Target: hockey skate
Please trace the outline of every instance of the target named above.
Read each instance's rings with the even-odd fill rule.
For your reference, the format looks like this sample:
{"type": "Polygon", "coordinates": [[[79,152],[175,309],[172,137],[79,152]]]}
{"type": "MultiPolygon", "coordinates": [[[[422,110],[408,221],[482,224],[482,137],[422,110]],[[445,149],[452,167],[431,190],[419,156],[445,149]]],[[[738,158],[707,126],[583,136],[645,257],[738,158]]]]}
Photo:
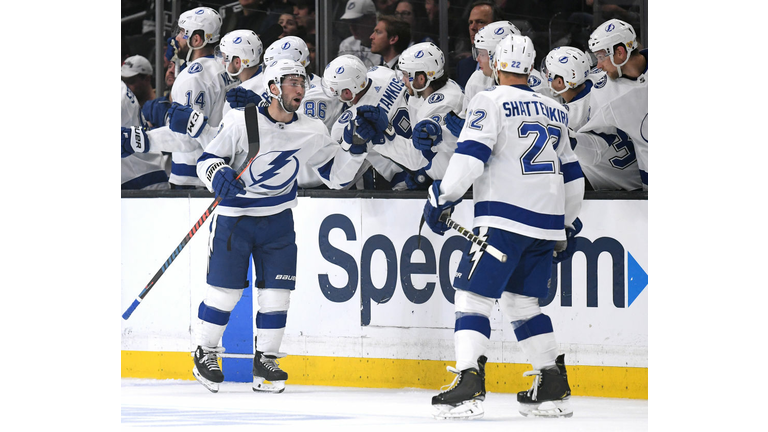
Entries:
{"type": "Polygon", "coordinates": [[[198,346],[193,354],[195,365],[193,369],[193,376],[204,386],[210,391],[214,393],[218,392],[220,383],[224,381],[224,376],[218,363],[218,355],[224,351],[224,347],[206,347],[198,346]]]}
{"type": "Polygon", "coordinates": [[[531,389],[518,393],[517,397],[519,404],[519,412],[524,416],[547,417],[573,417],[573,412],[569,400],[571,394],[564,362],[564,353],[556,358],[556,368],[537,370],[525,372],[524,376],[534,376],[534,381],[531,389]]]}
{"type": "Polygon", "coordinates": [[[287,354],[277,353],[264,353],[256,350],[253,365],[253,383],[252,387],[253,391],[261,392],[282,393],[285,388],[285,382],[288,378],[288,374],[279,368],[279,364],[276,359],[284,357],[287,354]]]}
{"type": "Polygon", "coordinates": [[[434,408],[433,416],[437,419],[451,419],[460,420],[481,418],[484,413],[482,402],[485,398],[485,365],[487,358],[481,355],[478,359],[478,369],[471,368],[459,371],[455,368],[448,366],[447,370],[457,375],[453,382],[449,385],[448,389],[432,398],[432,404],[434,408]]]}

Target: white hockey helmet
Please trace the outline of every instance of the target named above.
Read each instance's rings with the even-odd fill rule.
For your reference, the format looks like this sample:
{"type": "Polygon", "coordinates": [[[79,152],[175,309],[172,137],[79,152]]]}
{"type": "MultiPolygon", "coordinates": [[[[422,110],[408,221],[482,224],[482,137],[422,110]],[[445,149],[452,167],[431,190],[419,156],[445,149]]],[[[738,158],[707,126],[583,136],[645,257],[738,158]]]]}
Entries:
{"type": "Polygon", "coordinates": [[[629,59],[629,55],[637,46],[636,33],[631,25],[623,21],[616,19],[611,19],[600,26],[591,33],[588,43],[591,53],[597,54],[598,51],[605,50],[607,55],[610,59],[612,64],[618,68],[619,76],[621,76],[621,68],[629,59]],[[614,47],[618,44],[623,44],[627,51],[627,59],[619,65],[614,60],[614,47]]]}
{"type": "Polygon", "coordinates": [[[434,44],[430,42],[421,42],[413,45],[401,53],[398,62],[400,70],[408,73],[411,83],[417,72],[423,72],[426,76],[426,83],[424,87],[419,89],[413,88],[414,91],[422,91],[434,80],[443,76],[445,63],[445,57],[442,51],[434,44]]]}
{"type": "Polygon", "coordinates": [[[298,37],[294,36],[287,36],[273,42],[264,52],[264,62],[269,63],[278,59],[290,59],[301,63],[305,68],[309,66],[310,62],[309,57],[309,49],[305,41],[298,37]]]}
{"type": "Polygon", "coordinates": [[[264,73],[264,88],[269,96],[278,100],[282,108],[287,112],[289,112],[283,104],[282,91],[283,79],[288,76],[299,76],[304,78],[304,95],[309,87],[309,80],[305,68],[299,62],[289,59],[278,59],[267,64],[264,73]],[[278,91],[276,95],[271,92],[270,86],[273,82],[277,85],[278,91]]]}
{"type": "Polygon", "coordinates": [[[556,48],[549,52],[544,61],[544,66],[541,71],[543,76],[546,77],[551,89],[554,93],[559,95],[570,89],[575,88],[585,82],[590,70],[590,62],[587,54],[577,48],[568,46],[562,46],[556,48]],[[558,91],[552,88],[551,84],[558,75],[563,79],[565,86],[562,90],[558,91]]]}
{"type": "Polygon", "coordinates": [[[222,18],[214,9],[207,7],[199,7],[184,12],[180,15],[177,26],[179,31],[184,30],[184,39],[188,39],[195,31],[200,30],[203,32],[204,46],[205,44],[218,42],[220,37],[220,29],[222,22],[222,18]]]}
{"type": "Polygon", "coordinates": [[[526,36],[511,34],[501,40],[495,49],[494,60],[492,67],[494,80],[498,85],[498,71],[503,71],[520,74],[529,75],[532,70],[536,54],[532,40],[526,36]]]}
{"type": "Polygon", "coordinates": [[[227,73],[233,77],[237,76],[241,73],[243,69],[257,66],[262,53],[263,46],[261,41],[257,34],[250,30],[235,30],[222,37],[220,42],[215,50],[215,54],[226,66],[236,57],[240,59],[241,63],[240,70],[232,75],[227,68],[227,73]]]}
{"type": "Polygon", "coordinates": [[[513,24],[509,21],[497,21],[487,25],[479,30],[475,35],[474,40],[474,45],[472,49],[473,58],[477,60],[478,50],[483,49],[487,51],[489,55],[489,63],[493,65],[493,57],[494,51],[498,43],[505,37],[510,34],[521,35],[520,30],[513,24]]]}
{"type": "Polygon", "coordinates": [[[329,96],[334,96],[343,102],[349,102],[341,99],[343,89],[349,89],[353,95],[353,97],[365,89],[368,82],[366,67],[358,57],[351,55],[341,55],[330,62],[326,67],[321,81],[324,92],[329,96]]]}

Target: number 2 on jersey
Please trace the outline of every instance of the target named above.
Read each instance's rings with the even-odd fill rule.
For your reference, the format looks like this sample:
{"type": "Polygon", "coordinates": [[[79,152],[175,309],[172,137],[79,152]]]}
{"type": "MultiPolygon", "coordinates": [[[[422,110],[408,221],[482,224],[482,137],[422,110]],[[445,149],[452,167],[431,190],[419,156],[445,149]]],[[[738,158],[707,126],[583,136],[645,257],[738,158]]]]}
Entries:
{"type": "Polygon", "coordinates": [[[540,155],[542,155],[546,147],[551,143],[553,152],[557,147],[561,136],[561,132],[560,128],[553,126],[546,127],[542,124],[537,122],[523,122],[518,129],[518,134],[520,138],[534,137],[533,142],[520,159],[523,174],[559,174],[559,159],[556,155],[554,160],[538,160],[540,155]]]}

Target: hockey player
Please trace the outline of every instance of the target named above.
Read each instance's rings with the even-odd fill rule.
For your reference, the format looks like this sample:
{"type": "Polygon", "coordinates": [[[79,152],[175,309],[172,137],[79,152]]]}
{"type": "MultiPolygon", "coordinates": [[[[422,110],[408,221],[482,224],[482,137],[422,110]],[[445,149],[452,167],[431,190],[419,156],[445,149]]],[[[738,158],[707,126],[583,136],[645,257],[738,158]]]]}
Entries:
{"type": "MultiPolygon", "coordinates": [[[[589,116],[592,90],[604,87],[608,79],[605,72],[597,70],[590,74],[590,62],[587,54],[574,47],[563,46],[554,49],[547,55],[542,73],[546,76],[553,93],[561,97],[569,111],[569,128],[573,131],[577,131],[586,124],[589,116]]],[[[633,144],[623,131],[617,130],[615,135],[598,134],[606,142],[597,159],[590,151],[584,151],[586,146],[575,146],[574,150],[577,155],[590,189],[597,190],[634,190],[642,188],[642,184],[637,166],[633,144]]]]}
{"type": "Polygon", "coordinates": [[[232,109],[223,120],[218,134],[211,142],[197,164],[197,172],[209,190],[222,200],[211,223],[207,280],[208,289],[198,311],[199,323],[192,330],[195,345],[193,376],[208,389],[216,393],[224,377],[217,362],[219,353],[223,352],[220,342],[231,312],[239,300],[246,285],[249,255],[253,254],[259,309],[256,316],[256,337],[253,370],[253,391],[282,392],[288,376],[278,365],[277,359],[284,356],[279,351],[285,329],[291,291],[295,289],[297,250],[291,209],[297,205],[297,171],[305,164],[313,167],[330,188],[340,188],[352,179],[365,158],[366,147],[351,123],[342,136],[348,152],[332,140],[322,122],[306,117],[300,111],[301,102],[306,90],[307,78],[304,67],[297,62],[281,58],[265,68],[265,87],[270,98],[270,105],[259,107],[258,122],[260,141],[259,153],[239,180],[235,168],[247,163],[248,143],[243,109],[232,109]]]}
{"type": "Polygon", "coordinates": [[[222,118],[232,107],[243,107],[248,103],[242,103],[242,92],[257,89],[262,98],[266,98],[266,94],[261,95],[263,88],[263,66],[260,62],[263,49],[263,45],[258,35],[251,30],[235,30],[223,36],[215,54],[233,80],[239,79],[239,85],[227,91],[226,96],[227,103],[223,104],[222,118]]]}
{"type": "Polygon", "coordinates": [[[447,167],[448,162],[456,147],[456,138],[448,132],[443,135],[444,118],[447,113],[461,110],[463,95],[461,88],[444,73],[445,61],[444,53],[430,41],[412,45],[399,56],[399,68],[403,75],[402,79],[409,92],[408,106],[410,118],[415,125],[413,129],[413,145],[423,153],[429,164],[414,176],[412,188],[427,188],[433,179],[441,179],[447,167]]]}
{"type": "Polygon", "coordinates": [[[411,141],[412,129],[407,104],[407,88],[399,78],[397,72],[384,67],[374,67],[367,71],[361,60],[351,55],[343,55],[336,58],[327,65],[321,82],[327,94],[336,97],[343,103],[349,104],[349,109],[343,112],[331,130],[331,135],[334,140],[341,141],[343,133],[351,122],[361,129],[361,133],[368,144],[368,160],[380,175],[392,184],[398,183],[396,175],[401,174],[404,170],[414,172],[426,166],[428,162],[421,152],[414,147],[411,141]],[[372,127],[375,133],[370,136],[368,126],[372,127]]]}
{"type": "Polygon", "coordinates": [[[435,233],[443,235],[449,228],[439,217],[450,213],[471,185],[474,192],[474,228],[477,235],[508,255],[507,262],[501,263],[470,242],[462,257],[454,281],[456,318],[454,338],[457,367],[448,369],[457,375],[451,388],[432,398],[436,418],[475,418],[483,415],[482,401],[485,397],[485,353],[490,335],[490,315],[497,298],[504,314],[512,323],[522,350],[532,363],[535,377],[531,390],[518,393],[519,410],[523,415],[572,416],[563,354],[559,356],[551,319],[541,311],[538,301],[548,293],[555,243],[566,240],[565,227],[572,215],[568,215],[564,179],[573,175],[574,164],[561,164],[555,148],[567,144],[568,114],[562,105],[531,90],[526,84],[536,55],[531,38],[512,34],[503,39],[496,48],[494,58],[494,73],[497,86],[477,94],[470,102],[467,112],[468,120],[459,137],[458,147],[442,180],[432,183],[424,210],[425,221],[435,233]]]}
{"type": "MultiPolygon", "coordinates": [[[[629,23],[613,18],[600,26],[590,35],[589,48],[598,60],[597,67],[607,73],[608,79],[605,86],[596,85],[591,92],[588,122],[574,134],[576,152],[586,165],[594,166],[600,163],[607,145],[623,153],[623,157],[613,158],[610,163],[616,165],[618,169],[631,166],[636,158],[643,190],[648,190],[648,49],[639,50],[634,29],[629,23]]],[[[622,183],[620,188],[627,188],[622,183]]]]}

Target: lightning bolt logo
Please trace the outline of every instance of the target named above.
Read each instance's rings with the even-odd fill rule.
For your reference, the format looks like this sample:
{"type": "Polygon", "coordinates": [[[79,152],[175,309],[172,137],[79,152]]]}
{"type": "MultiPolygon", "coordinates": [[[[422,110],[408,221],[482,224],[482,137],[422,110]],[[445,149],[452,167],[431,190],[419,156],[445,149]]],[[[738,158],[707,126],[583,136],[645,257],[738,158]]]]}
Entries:
{"type": "MultiPolygon", "coordinates": [[[[280,151],[267,165],[271,167],[257,175],[251,170],[250,175],[252,181],[251,186],[259,184],[259,187],[268,190],[281,190],[294,181],[299,169],[299,163],[294,154],[300,150],[296,150],[280,151]],[[294,172],[289,176],[288,180],[276,186],[263,184],[281,174],[284,174],[280,171],[292,161],[295,165],[294,172]]],[[[268,155],[276,152],[271,152],[266,154],[268,155]]],[[[251,167],[255,166],[252,163],[251,167]]]]}
{"type": "MultiPolygon", "coordinates": [[[[473,242],[469,251],[470,261],[473,264],[468,275],[468,279],[471,279],[479,261],[485,253],[478,244],[473,242]]],[[[487,242],[488,234],[487,236],[488,227],[479,227],[479,232],[478,237],[487,242]]]]}

